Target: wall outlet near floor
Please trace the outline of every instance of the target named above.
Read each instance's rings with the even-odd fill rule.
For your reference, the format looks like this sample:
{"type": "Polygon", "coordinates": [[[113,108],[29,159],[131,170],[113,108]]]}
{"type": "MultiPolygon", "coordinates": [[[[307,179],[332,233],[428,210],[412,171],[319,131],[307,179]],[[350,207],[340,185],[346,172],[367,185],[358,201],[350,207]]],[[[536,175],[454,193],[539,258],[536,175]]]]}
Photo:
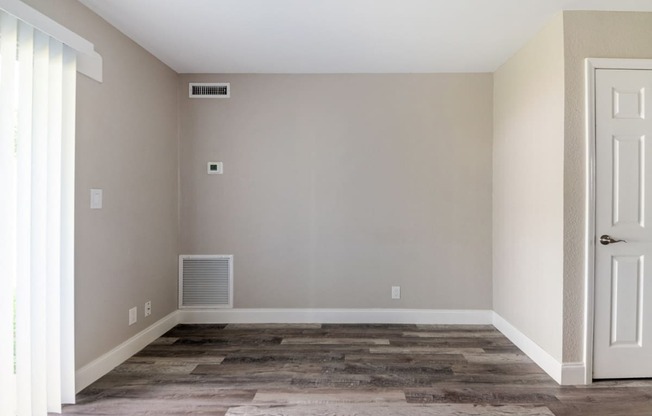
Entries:
{"type": "Polygon", "coordinates": [[[136,323],[137,321],[137,307],[134,307],[129,310],[129,325],[132,325],[136,323]]]}
{"type": "Polygon", "coordinates": [[[151,315],[151,307],[152,309],[151,301],[147,301],[145,304],[144,309],[144,316],[146,317],[151,315]]]}
{"type": "Polygon", "coordinates": [[[401,297],[401,291],[400,286],[392,286],[391,291],[391,298],[394,299],[400,299],[401,297]]]}

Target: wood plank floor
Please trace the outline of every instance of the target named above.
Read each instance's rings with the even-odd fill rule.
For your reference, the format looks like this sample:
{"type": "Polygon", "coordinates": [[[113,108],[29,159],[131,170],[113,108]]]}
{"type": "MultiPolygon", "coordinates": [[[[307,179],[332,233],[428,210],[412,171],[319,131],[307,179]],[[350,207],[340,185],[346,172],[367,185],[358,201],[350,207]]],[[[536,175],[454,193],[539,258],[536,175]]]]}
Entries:
{"type": "Polygon", "coordinates": [[[379,416],[392,415],[499,416],[512,415],[535,416],[652,416],[652,380],[602,381],[587,387],[560,387],[507,339],[491,326],[375,325],[311,325],[179,325],[79,394],[77,404],[64,407],[64,414],[77,415],[216,415],[237,416],[279,415],[295,416],[306,415],[379,416]]]}

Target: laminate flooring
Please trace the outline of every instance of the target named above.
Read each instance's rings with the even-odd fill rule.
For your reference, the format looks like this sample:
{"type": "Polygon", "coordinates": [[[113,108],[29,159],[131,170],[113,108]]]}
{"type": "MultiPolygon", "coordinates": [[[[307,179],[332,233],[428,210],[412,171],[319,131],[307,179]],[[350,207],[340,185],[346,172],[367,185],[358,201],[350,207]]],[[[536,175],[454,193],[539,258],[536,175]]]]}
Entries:
{"type": "Polygon", "coordinates": [[[329,324],[271,325],[179,325],[77,395],[77,404],[64,407],[64,415],[163,415],[282,416],[326,415],[337,416],[441,415],[446,416],[652,416],[652,380],[600,381],[589,386],[561,387],[492,326],[395,325],[333,325],[329,324]]]}

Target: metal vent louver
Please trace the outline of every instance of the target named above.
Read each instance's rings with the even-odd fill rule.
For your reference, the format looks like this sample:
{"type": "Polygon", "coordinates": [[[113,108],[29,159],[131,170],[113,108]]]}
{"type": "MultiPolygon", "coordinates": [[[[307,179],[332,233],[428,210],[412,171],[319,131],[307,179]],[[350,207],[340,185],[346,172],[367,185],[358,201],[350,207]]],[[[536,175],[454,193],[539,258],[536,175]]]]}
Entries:
{"type": "Polygon", "coordinates": [[[233,255],[180,255],[179,260],[179,308],[231,308],[233,304],[233,255]]]}
{"type": "Polygon", "coordinates": [[[189,83],[189,98],[230,98],[230,83],[189,83]]]}

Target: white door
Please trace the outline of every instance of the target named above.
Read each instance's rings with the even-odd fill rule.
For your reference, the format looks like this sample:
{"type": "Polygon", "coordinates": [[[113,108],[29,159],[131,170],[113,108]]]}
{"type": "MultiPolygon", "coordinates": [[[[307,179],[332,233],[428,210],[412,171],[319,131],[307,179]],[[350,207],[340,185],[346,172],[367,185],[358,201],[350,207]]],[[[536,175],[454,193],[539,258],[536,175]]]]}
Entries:
{"type": "Polygon", "coordinates": [[[596,70],[595,102],[596,126],[596,208],[595,297],[593,378],[619,378],[652,377],[652,100],[652,70],[605,70],[596,70]]]}

